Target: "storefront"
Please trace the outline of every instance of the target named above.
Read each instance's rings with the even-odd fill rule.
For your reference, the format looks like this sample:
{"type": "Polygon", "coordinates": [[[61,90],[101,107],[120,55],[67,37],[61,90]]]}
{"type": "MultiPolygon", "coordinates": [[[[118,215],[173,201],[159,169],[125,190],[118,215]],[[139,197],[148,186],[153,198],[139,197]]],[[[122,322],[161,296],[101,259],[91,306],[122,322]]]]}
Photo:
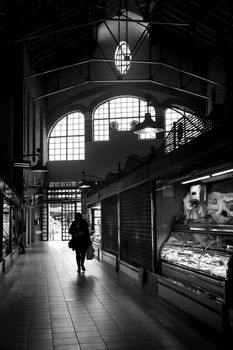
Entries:
{"type": "Polygon", "coordinates": [[[119,180],[87,197],[87,203],[91,207],[92,203],[101,202],[101,253],[104,261],[116,266],[116,270],[125,273],[143,288],[147,288],[153,295],[179,309],[190,318],[206,325],[213,329],[227,332],[233,328],[233,168],[231,138],[227,132],[218,127],[206,131],[183,144],[176,144],[173,150],[167,147],[167,139],[155,156],[155,159],[129,173],[123,174],[119,180]]]}
{"type": "Polygon", "coordinates": [[[233,167],[224,167],[219,166],[218,169],[209,169],[194,177],[187,174],[178,182],[166,184],[176,192],[176,214],[172,223],[170,231],[160,249],[160,276],[158,282],[158,295],[167,302],[178,306],[186,313],[196,319],[217,330],[221,329],[226,333],[232,328],[233,302],[233,178],[233,167]]]}
{"type": "Polygon", "coordinates": [[[88,209],[88,217],[90,234],[93,244],[93,246],[95,250],[95,256],[99,259],[97,260],[102,260],[101,248],[102,244],[101,235],[102,226],[101,221],[101,204],[99,203],[93,203],[88,209]]]}
{"type": "Polygon", "coordinates": [[[18,246],[20,235],[20,216],[19,201],[14,193],[7,185],[2,179],[1,181],[0,204],[0,227],[1,225],[0,234],[0,280],[4,275],[8,270],[18,255],[18,246]]]}

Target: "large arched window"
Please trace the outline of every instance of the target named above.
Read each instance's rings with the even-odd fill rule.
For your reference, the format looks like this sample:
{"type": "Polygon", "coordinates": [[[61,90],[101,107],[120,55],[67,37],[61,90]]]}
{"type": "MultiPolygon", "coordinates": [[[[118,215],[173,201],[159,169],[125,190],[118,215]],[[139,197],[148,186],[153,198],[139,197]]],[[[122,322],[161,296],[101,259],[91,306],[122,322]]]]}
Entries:
{"type": "Polygon", "coordinates": [[[84,115],[79,112],[73,112],[66,115],[55,124],[50,134],[49,139],[49,161],[74,160],[85,160],[85,124],[84,115]]]}
{"type": "MultiPolygon", "coordinates": [[[[155,121],[155,109],[152,105],[148,107],[148,103],[145,100],[130,96],[125,96],[121,97],[117,97],[109,100],[98,106],[94,112],[93,117],[93,137],[94,141],[109,141],[109,127],[118,131],[128,131],[133,130],[135,124],[144,120],[146,111],[147,112],[148,110],[155,121]]],[[[149,134],[147,135],[140,135],[139,137],[144,139],[148,139],[155,138],[155,134],[149,134]]]]}

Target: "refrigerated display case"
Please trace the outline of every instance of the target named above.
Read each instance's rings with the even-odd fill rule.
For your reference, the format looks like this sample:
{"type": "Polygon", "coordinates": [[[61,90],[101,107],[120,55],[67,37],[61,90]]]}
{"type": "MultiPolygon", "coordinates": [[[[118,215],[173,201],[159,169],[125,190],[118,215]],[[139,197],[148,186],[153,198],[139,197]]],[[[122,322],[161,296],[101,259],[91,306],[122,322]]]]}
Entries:
{"type": "Polygon", "coordinates": [[[161,275],[169,279],[174,283],[181,286],[194,293],[203,295],[209,299],[218,303],[225,303],[232,308],[233,304],[233,230],[232,226],[220,225],[215,225],[203,227],[193,225],[188,229],[173,231],[163,245],[161,251],[161,275]]]}

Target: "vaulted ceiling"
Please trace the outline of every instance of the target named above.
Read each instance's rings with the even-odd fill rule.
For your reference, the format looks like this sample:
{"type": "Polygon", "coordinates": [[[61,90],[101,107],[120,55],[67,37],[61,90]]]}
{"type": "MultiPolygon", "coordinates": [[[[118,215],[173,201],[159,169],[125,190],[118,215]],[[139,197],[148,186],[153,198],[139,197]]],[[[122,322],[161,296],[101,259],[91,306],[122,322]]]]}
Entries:
{"type": "Polygon", "coordinates": [[[162,43],[168,45],[183,45],[185,50],[187,44],[200,50],[212,51],[225,49],[233,45],[233,2],[226,0],[117,0],[19,0],[12,1],[5,0],[0,0],[0,44],[2,48],[7,45],[24,43],[29,51],[35,69],[40,72],[71,64],[84,57],[92,58],[93,48],[96,44],[92,33],[96,26],[105,21],[121,14],[123,10],[132,12],[142,17],[140,23],[149,24],[151,39],[154,43],[162,43]]]}

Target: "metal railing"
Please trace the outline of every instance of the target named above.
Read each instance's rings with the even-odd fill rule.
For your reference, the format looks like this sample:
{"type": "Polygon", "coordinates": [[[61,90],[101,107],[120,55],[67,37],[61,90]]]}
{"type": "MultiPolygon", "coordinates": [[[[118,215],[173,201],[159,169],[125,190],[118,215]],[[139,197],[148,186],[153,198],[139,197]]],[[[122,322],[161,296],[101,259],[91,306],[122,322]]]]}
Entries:
{"type": "Polygon", "coordinates": [[[160,155],[169,153],[177,149],[191,141],[201,135],[209,131],[213,128],[213,122],[209,119],[203,117],[199,117],[194,115],[186,115],[178,120],[178,121],[173,123],[173,126],[162,144],[155,153],[160,155]]]}

